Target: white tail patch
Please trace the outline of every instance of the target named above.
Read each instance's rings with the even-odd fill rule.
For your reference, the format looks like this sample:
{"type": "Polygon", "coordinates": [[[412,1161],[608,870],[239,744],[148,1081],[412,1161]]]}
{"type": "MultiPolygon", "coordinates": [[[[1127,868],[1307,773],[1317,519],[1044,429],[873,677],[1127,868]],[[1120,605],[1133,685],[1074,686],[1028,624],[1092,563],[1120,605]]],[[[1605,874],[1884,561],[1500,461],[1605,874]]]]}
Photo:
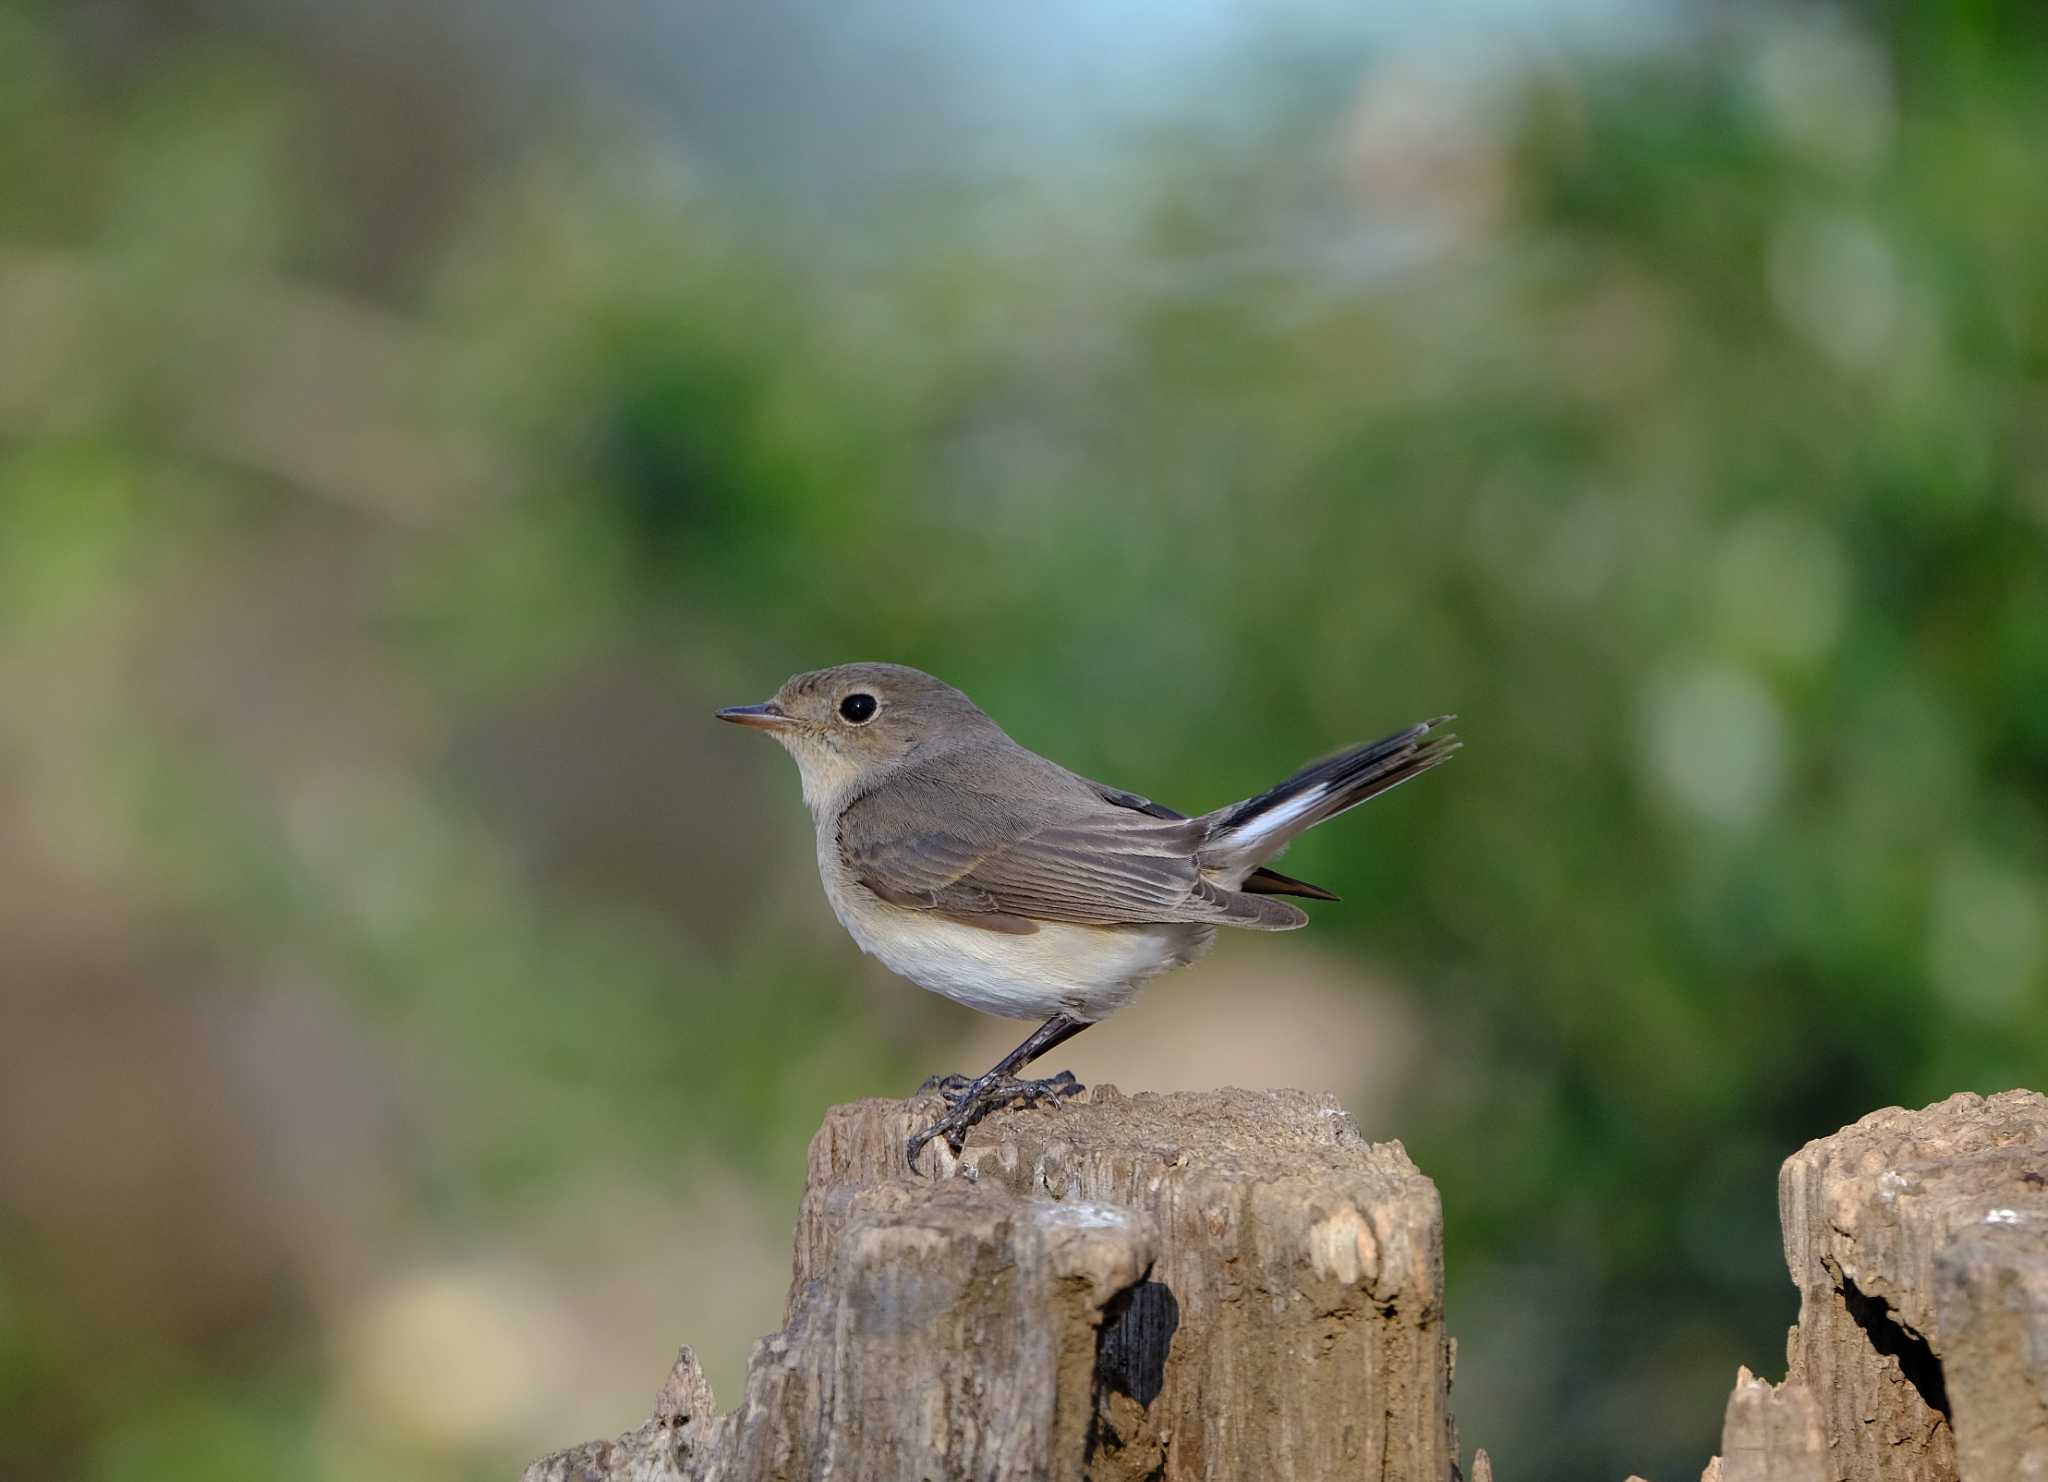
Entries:
{"type": "Polygon", "coordinates": [[[1325,784],[1309,788],[1298,795],[1264,809],[1213,839],[1208,846],[1211,851],[1219,849],[1233,853],[1257,849],[1262,841],[1276,834],[1283,833],[1329,795],[1331,788],[1325,784]]]}

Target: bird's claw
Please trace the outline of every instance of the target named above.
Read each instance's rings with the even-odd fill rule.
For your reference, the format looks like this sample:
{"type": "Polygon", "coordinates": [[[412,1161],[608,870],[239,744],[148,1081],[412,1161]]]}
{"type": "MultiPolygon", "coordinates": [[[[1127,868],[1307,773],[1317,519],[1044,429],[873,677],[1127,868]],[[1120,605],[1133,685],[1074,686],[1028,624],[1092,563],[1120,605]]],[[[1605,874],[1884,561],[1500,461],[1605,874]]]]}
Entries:
{"type": "Polygon", "coordinates": [[[958,1073],[930,1075],[918,1088],[915,1097],[919,1098],[936,1093],[942,1096],[951,1107],[973,1084],[970,1078],[958,1073]]]}
{"type": "Polygon", "coordinates": [[[999,1106],[1019,1104],[1030,1107],[1046,1104],[1055,1104],[1064,1099],[1080,1094],[1086,1089],[1068,1069],[1054,1076],[1038,1080],[1014,1080],[998,1086],[994,1094],[1001,1098],[991,1110],[999,1106]]]}
{"type": "Polygon", "coordinates": [[[1055,1103],[1083,1092],[1086,1088],[1067,1070],[1040,1080],[985,1077],[971,1082],[957,1074],[928,1079],[920,1094],[936,1090],[945,1101],[949,1111],[906,1141],[905,1156],[912,1172],[918,1172],[918,1158],[929,1143],[942,1135],[956,1158],[963,1152],[965,1133],[993,1112],[1015,1105],[1030,1107],[1055,1103]]]}

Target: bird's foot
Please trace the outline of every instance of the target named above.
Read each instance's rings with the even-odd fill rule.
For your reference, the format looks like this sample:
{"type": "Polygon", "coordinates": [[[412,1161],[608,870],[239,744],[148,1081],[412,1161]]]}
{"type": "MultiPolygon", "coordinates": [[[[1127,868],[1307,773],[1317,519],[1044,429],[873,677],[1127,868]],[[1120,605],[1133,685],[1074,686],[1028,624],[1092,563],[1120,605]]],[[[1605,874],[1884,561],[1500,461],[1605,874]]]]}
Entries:
{"type": "Polygon", "coordinates": [[[913,1173],[917,1172],[918,1157],[929,1143],[942,1135],[956,1157],[962,1152],[966,1132],[993,1112],[1018,1104],[1030,1107],[1058,1102],[1081,1093],[1086,1088],[1067,1070],[1055,1076],[1033,1081],[989,1074],[970,1082],[960,1076],[935,1077],[925,1083],[925,1091],[936,1089],[948,1106],[947,1113],[913,1135],[906,1141],[906,1158],[913,1173]]]}
{"type": "Polygon", "coordinates": [[[1029,1107],[1050,1104],[1081,1094],[1087,1088],[1076,1079],[1071,1071],[1062,1071],[1055,1076],[1033,1080],[1007,1078],[997,1083],[990,1091],[988,1108],[982,1115],[1008,1106],[1020,1104],[1029,1107]]]}
{"type": "Polygon", "coordinates": [[[1086,1089],[1074,1077],[1071,1071],[1064,1071],[1055,1076],[1037,1080],[1024,1080],[1013,1077],[999,1077],[981,1087],[977,1081],[958,1073],[930,1076],[920,1085],[914,1097],[938,1094],[950,1109],[957,1108],[969,1094],[980,1094],[988,1103],[981,1115],[1014,1104],[1038,1105],[1077,1094],[1086,1089]]]}

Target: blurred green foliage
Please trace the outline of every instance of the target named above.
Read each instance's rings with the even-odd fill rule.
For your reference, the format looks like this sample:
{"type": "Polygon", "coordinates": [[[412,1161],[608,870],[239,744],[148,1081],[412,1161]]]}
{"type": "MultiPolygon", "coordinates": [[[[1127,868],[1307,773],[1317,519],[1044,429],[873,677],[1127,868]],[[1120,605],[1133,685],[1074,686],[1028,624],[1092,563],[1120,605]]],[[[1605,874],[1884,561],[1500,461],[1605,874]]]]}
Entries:
{"type": "Polygon", "coordinates": [[[1398,57],[1261,61],[1226,121],[1125,140],[1094,185],[908,194],[860,222],[758,210],[649,116],[570,108],[504,143],[460,93],[270,28],[132,16],[108,30],[17,0],[0,13],[0,865],[9,1017],[0,1188],[0,1473],[87,1477],[508,1476],[532,1436],[406,1418],[374,1386],[381,1273],[500,1246],[575,1280],[607,1249],[589,1223],[659,1187],[716,1226],[722,1199],[787,1216],[804,1138],[827,1100],[900,1091],[934,1066],[941,1006],[852,990],[852,954],[819,904],[792,779],[705,719],[802,668],[859,656],[911,661],[960,683],[1027,745],[1190,810],[1248,794],[1311,753],[1453,708],[1471,745],[1454,768],[1298,845],[1287,868],[1342,892],[1312,935],[1403,985],[1427,1045],[1387,1123],[1444,1189],[1464,1429],[1526,1478],[1689,1474],[1711,1449],[1733,1365],[1770,1366],[1794,1303],[1777,1252],[1772,1177],[1785,1153],[1874,1107],[2040,1081],[2048,1046],[2048,173],[2048,51],[2022,11],[1763,12],[1649,49],[1462,72],[1398,57]]]}

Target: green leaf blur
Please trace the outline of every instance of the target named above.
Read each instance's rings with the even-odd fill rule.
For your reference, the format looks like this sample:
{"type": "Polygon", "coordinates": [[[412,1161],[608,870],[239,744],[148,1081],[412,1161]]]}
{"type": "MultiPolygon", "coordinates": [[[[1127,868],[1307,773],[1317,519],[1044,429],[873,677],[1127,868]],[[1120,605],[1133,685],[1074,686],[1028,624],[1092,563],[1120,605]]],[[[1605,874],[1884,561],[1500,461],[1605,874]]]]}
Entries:
{"type": "Polygon", "coordinates": [[[1773,1372],[1795,1307],[1774,1228],[1778,1160],[1871,1108],[2042,1082],[2048,1046],[2048,35],[2016,4],[1678,14],[1641,44],[1262,46],[1176,97],[1165,124],[1104,130],[1074,155],[953,178],[835,176],[857,143],[805,145],[805,97],[776,102],[801,168],[692,71],[681,102],[525,22],[499,53],[410,13],[375,35],[325,7],[0,4],[0,1475],[505,1479],[534,1452],[633,1424],[682,1341],[733,1401],[750,1336],[776,1327],[804,1141],[825,1105],[971,1066],[986,1027],[859,959],[824,907],[787,763],[709,716],[822,663],[887,657],[957,682],[1028,746],[1191,811],[1254,793],[1307,757],[1452,709],[1469,746],[1452,766],[1300,842],[1285,867],[1344,896],[1284,947],[1254,941],[1148,990],[1135,1033],[1165,1054],[1256,1030],[1277,1064],[1223,1061],[1223,1076],[1334,1074],[1370,1136],[1402,1138],[1445,1195],[1461,1430],[1522,1478],[1692,1475],[1713,1448],[1733,1367],[1773,1372]]]}

